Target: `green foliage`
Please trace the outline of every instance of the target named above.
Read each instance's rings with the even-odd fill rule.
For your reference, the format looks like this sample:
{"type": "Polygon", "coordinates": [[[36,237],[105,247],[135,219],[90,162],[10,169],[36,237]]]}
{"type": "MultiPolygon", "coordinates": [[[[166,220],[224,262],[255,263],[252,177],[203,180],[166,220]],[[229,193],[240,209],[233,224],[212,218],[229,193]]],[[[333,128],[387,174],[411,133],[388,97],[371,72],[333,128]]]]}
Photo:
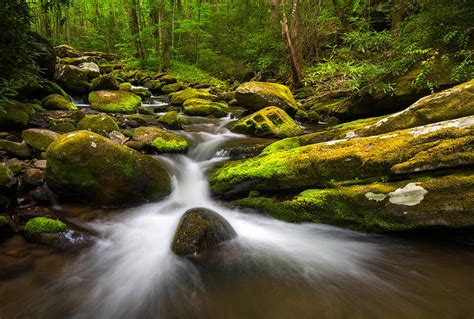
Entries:
{"type": "Polygon", "coordinates": [[[173,61],[171,69],[171,73],[179,80],[185,80],[193,82],[213,84],[214,85],[219,85],[224,83],[222,81],[212,76],[208,73],[193,65],[177,61],[173,61]]]}

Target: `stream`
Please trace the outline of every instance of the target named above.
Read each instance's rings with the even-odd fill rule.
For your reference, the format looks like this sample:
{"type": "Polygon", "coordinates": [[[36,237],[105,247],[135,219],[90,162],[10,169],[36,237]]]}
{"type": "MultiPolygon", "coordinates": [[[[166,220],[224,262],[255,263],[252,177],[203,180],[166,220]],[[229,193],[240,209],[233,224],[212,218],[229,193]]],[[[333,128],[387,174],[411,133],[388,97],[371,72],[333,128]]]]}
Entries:
{"type": "MultiPolygon", "coordinates": [[[[226,141],[249,138],[229,132],[225,127],[231,117],[218,120],[194,117],[184,131],[175,131],[189,138],[193,146],[186,155],[171,155],[157,156],[166,166],[172,177],[173,192],[166,200],[129,209],[100,214],[98,218],[81,222],[101,235],[96,244],[77,255],[53,252],[41,246],[28,245],[35,259],[34,267],[15,278],[0,281],[0,318],[276,318],[472,318],[474,314],[474,253],[461,247],[360,233],[322,224],[289,224],[250,210],[239,210],[211,199],[206,174],[212,166],[228,159],[228,154],[220,148],[226,141]],[[205,264],[195,264],[172,253],[170,247],[178,222],[185,211],[195,207],[204,207],[219,212],[232,226],[239,236],[227,244],[205,264]]],[[[93,208],[75,207],[76,212],[93,208]]],[[[72,208],[63,206],[64,212],[72,208]]]]}

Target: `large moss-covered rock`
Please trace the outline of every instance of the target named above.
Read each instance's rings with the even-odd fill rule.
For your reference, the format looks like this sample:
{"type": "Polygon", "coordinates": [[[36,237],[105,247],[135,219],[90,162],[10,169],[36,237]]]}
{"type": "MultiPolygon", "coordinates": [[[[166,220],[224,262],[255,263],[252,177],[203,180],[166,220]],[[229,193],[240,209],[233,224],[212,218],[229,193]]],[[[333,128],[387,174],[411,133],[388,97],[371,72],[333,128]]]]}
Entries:
{"type": "Polygon", "coordinates": [[[311,144],[346,138],[353,138],[377,135],[394,131],[415,127],[432,123],[474,115],[474,99],[473,95],[474,85],[473,81],[471,81],[452,88],[428,96],[421,99],[403,111],[387,116],[372,118],[358,120],[334,126],[324,130],[313,133],[278,141],[268,147],[263,153],[279,150],[288,149],[311,144]]]}
{"type": "Polygon", "coordinates": [[[55,78],[64,89],[69,92],[75,94],[81,95],[86,93],[89,89],[89,85],[86,72],[77,67],[73,65],[57,65],[56,70],[55,78]]]}
{"type": "Polygon", "coordinates": [[[161,153],[180,153],[188,151],[189,146],[188,142],[185,138],[178,135],[157,127],[140,127],[135,129],[133,133],[133,141],[136,142],[135,146],[140,149],[145,148],[151,149],[157,151],[161,153]]]}
{"type": "Polygon", "coordinates": [[[86,202],[91,204],[106,205],[126,205],[149,200],[160,200],[171,193],[170,179],[163,165],[157,160],[111,141],[97,134],[87,131],[78,131],[76,132],[62,135],[57,141],[50,145],[46,154],[47,161],[46,178],[49,187],[62,201],[86,202]]]}
{"type": "Polygon", "coordinates": [[[46,151],[50,144],[59,138],[59,134],[53,131],[45,129],[28,129],[23,131],[22,135],[25,142],[34,149],[41,151],[46,151]]]}
{"type": "Polygon", "coordinates": [[[0,188],[8,186],[11,184],[14,178],[14,175],[12,171],[6,166],[0,165],[0,188]]]}
{"type": "Polygon", "coordinates": [[[197,99],[200,99],[211,100],[215,98],[215,96],[205,91],[191,88],[189,88],[184,90],[170,94],[169,96],[171,105],[182,105],[186,100],[199,98],[197,99]]]}
{"type": "Polygon", "coordinates": [[[119,90],[120,86],[115,76],[111,74],[107,74],[94,79],[91,83],[91,91],[97,91],[104,90],[106,91],[119,90]]]}
{"type": "Polygon", "coordinates": [[[11,155],[15,157],[22,158],[27,158],[31,157],[32,153],[32,151],[30,147],[26,144],[26,142],[19,143],[3,139],[0,139],[0,150],[6,152],[11,155]]]}
{"type": "Polygon", "coordinates": [[[89,129],[95,132],[111,132],[115,130],[119,130],[118,124],[116,122],[113,117],[107,115],[101,114],[97,114],[93,115],[87,115],[78,123],[77,128],[81,130],[85,130],[89,129]]]}
{"type": "Polygon", "coordinates": [[[55,47],[54,48],[55,51],[57,56],[61,58],[71,58],[78,57],[82,56],[82,53],[79,51],[68,45],[63,44],[55,47]]]}
{"type": "Polygon", "coordinates": [[[181,119],[179,115],[176,111],[171,111],[166,113],[158,118],[158,122],[163,125],[169,129],[175,130],[179,130],[182,129],[182,124],[181,119]]]}
{"type": "Polygon", "coordinates": [[[182,90],[186,86],[181,82],[175,82],[177,83],[167,84],[162,86],[161,88],[161,92],[165,94],[168,94],[182,90]]]}
{"type": "Polygon", "coordinates": [[[338,140],[264,153],[256,158],[228,163],[212,172],[210,176],[211,189],[218,193],[236,192],[245,193],[252,189],[264,191],[279,191],[331,186],[334,182],[358,179],[378,178],[392,174],[426,171],[441,168],[448,168],[474,164],[474,116],[462,118],[371,137],[338,140]]]}
{"type": "Polygon", "coordinates": [[[215,212],[204,208],[193,208],[184,213],[180,221],[171,246],[173,252],[178,255],[194,259],[201,257],[202,255],[210,252],[215,249],[224,242],[235,238],[237,234],[230,224],[221,216],[215,212]]]}
{"type": "Polygon", "coordinates": [[[0,101],[0,130],[19,130],[23,129],[27,126],[32,115],[35,113],[35,109],[31,105],[12,100],[6,101],[0,101]]]}
{"type": "Polygon", "coordinates": [[[312,189],[306,190],[294,196],[286,196],[285,200],[272,197],[256,197],[237,200],[236,204],[263,210],[276,218],[291,222],[308,222],[327,223],[351,228],[357,230],[376,232],[388,232],[441,227],[474,227],[474,175],[471,170],[438,176],[425,176],[398,182],[378,182],[360,185],[342,186],[326,189],[312,189]]]}
{"type": "Polygon", "coordinates": [[[72,103],[69,99],[61,95],[57,94],[51,94],[43,99],[42,101],[42,105],[45,109],[52,110],[78,110],[77,106],[72,103]]]}
{"type": "Polygon", "coordinates": [[[183,106],[183,110],[186,115],[195,116],[206,116],[223,117],[228,114],[228,107],[226,104],[215,102],[209,100],[197,98],[192,98],[194,99],[189,99],[184,102],[183,106]]]}
{"type": "Polygon", "coordinates": [[[251,135],[269,137],[280,137],[282,138],[294,136],[302,134],[302,129],[285,111],[277,107],[267,107],[239,120],[233,124],[231,130],[234,132],[251,135]]]}
{"type": "Polygon", "coordinates": [[[269,106],[276,106],[285,110],[288,114],[293,115],[298,111],[298,108],[295,100],[289,88],[281,84],[264,82],[248,82],[239,86],[236,91],[236,98],[240,105],[253,112],[269,106]]]}
{"type": "Polygon", "coordinates": [[[140,106],[141,102],[141,98],[135,94],[125,91],[120,91],[94,91],[89,94],[89,101],[92,109],[103,112],[110,113],[134,113],[135,109],[140,106]]]}

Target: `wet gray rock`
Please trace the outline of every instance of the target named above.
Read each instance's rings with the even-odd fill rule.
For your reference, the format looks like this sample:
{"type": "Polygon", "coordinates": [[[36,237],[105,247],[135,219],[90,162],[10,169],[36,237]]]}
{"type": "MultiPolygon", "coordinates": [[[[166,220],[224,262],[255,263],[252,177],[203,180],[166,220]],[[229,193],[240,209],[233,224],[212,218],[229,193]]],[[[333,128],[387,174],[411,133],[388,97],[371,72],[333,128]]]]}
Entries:
{"type": "Polygon", "coordinates": [[[185,212],[178,225],[171,247],[173,252],[178,255],[186,257],[193,260],[197,260],[216,249],[221,243],[234,239],[237,235],[235,231],[229,223],[219,214],[211,210],[204,208],[194,208],[185,212]]]}

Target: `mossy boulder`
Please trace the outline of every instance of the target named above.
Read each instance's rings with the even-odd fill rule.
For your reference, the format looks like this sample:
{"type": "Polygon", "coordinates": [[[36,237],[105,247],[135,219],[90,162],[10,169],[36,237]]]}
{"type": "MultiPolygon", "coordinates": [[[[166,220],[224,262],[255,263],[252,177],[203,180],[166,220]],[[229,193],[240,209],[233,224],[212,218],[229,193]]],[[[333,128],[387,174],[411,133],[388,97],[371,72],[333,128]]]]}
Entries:
{"type": "Polygon", "coordinates": [[[0,150],[6,152],[11,155],[15,157],[22,158],[30,158],[32,155],[32,151],[30,147],[24,141],[20,143],[15,142],[3,139],[0,139],[0,150]]]}
{"type": "Polygon", "coordinates": [[[44,217],[36,217],[31,219],[26,223],[24,228],[27,233],[32,236],[41,234],[42,233],[53,233],[62,232],[67,230],[67,225],[60,220],[44,217]]]}
{"type": "Polygon", "coordinates": [[[177,79],[171,75],[167,74],[166,74],[162,76],[158,79],[162,82],[167,83],[165,84],[170,84],[177,83],[177,79]]]}
{"type": "Polygon", "coordinates": [[[75,94],[82,95],[89,91],[89,85],[87,76],[86,72],[85,72],[78,67],[73,65],[57,65],[56,69],[55,78],[58,83],[68,92],[75,94]]]}
{"type": "Polygon", "coordinates": [[[115,130],[118,131],[119,129],[118,125],[114,118],[110,116],[102,114],[97,114],[93,115],[87,115],[78,123],[77,128],[80,130],[91,130],[95,132],[105,132],[109,133],[115,130]]]}
{"type": "Polygon", "coordinates": [[[89,94],[89,101],[92,109],[102,112],[111,113],[134,113],[135,109],[139,107],[141,103],[141,98],[135,94],[125,91],[118,91],[94,91],[89,94]]]}
{"type": "Polygon", "coordinates": [[[158,122],[166,127],[166,128],[174,130],[178,130],[182,129],[182,124],[181,119],[179,115],[176,111],[170,111],[159,117],[158,122]]]}
{"type": "Polygon", "coordinates": [[[56,55],[61,58],[71,58],[83,56],[81,55],[83,54],[79,51],[68,45],[62,44],[64,45],[59,45],[55,47],[54,48],[56,55]]]}
{"type": "Polygon", "coordinates": [[[15,131],[23,129],[28,126],[31,116],[35,113],[35,109],[29,104],[22,103],[14,100],[8,100],[6,101],[0,101],[0,130],[15,130],[15,131]]]}
{"type": "Polygon", "coordinates": [[[189,147],[189,143],[185,138],[178,135],[157,127],[140,127],[135,129],[133,135],[133,141],[138,143],[134,145],[139,149],[146,148],[157,151],[161,153],[182,153],[187,151],[189,147]]]}
{"type": "Polygon", "coordinates": [[[10,186],[14,179],[14,175],[12,171],[6,166],[0,165],[0,188],[10,186]]]}
{"type": "Polygon", "coordinates": [[[218,118],[220,117],[224,117],[229,113],[228,107],[226,104],[215,102],[209,100],[197,98],[192,98],[194,99],[189,99],[184,102],[183,106],[183,110],[186,115],[195,116],[213,116],[218,118]]]}
{"type": "Polygon", "coordinates": [[[42,105],[45,109],[50,110],[78,110],[77,106],[73,104],[70,100],[70,99],[58,94],[51,94],[43,99],[42,101],[42,105]]]}
{"type": "Polygon", "coordinates": [[[120,86],[115,76],[111,74],[107,74],[94,79],[91,83],[91,91],[99,91],[104,90],[106,91],[119,90],[120,86]]]}
{"type": "Polygon", "coordinates": [[[119,90],[127,91],[131,91],[132,87],[132,84],[128,82],[124,82],[119,85],[119,90]]]}
{"type": "Polygon", "coordinates": [[[163,165],[157,160],[114,142],[97,134],[87,131],[78,131],[62,135],[58,140],[51,144],[46,153],[47,164],[46,173],[46,180],[50,188],[62,201],[83,202],[100,205],[111,205],[116,206],[133,204],[150,200],[160,200],[171,193],[170,179],[163,165]]]}
{"type": "Polygon", "coordinates": [[[50,126],[49,129],[60,134],[68,133],[76,130],[76,128],[73,123],[69,122],[60,122],[50,126]]]}
{"type": "Polygon", "coordinates": [[[46,151],[50,144],[57,140],[60,135],[53,131],[45,129],[28,129],[23,131],[22,135],[24,140],[30,147],[39,151],[46,151]]]}
{"type": "Polygon", "coordinates": [[[181,82],[175,82],[177,83],[167,84],[163,85],[161,88],[161,92],[165,94],[168,94],[179,91],[185,88],[185,85],[181,82]]]}
{"type": "Polygon", "coordinates": [[[198,259],[215,250],[218,246],[227,241],[234,239],[237,235],[235,231],[232,227],[222,216],[211,210],[203,208],[194,208],[185,212],[180,221],[175,234],[171,247],[172,251],[177,255],[187,257],[193,259],[198,259]]]}
{"type": "Polygon", "coordinates": [[[172,93],[169,96],[171,105],[182,105],[186,100],[193,99],[199,99],[212,100],[216,97],[215,96],[205,91],[191,88],[189,88],[178,92],[172,93]]]}
{"type": "Polygon", "coordinates": [[[236,98],[240,105],[246,108],[252,112],[255,112],[263,108],[270,106],[276,106],[286,111],[290,116],[294,115],[298,111],[298,107],[294,98],[289,88],[281,84],[265,82],[247,82],[238,87],[235,93],[236,98]]]}
{"type": "Polygon", "coordinates": [[[374,124],[355,133],[364,136],[379,134],[397,130],[409,128],[428,124],[467,116],[474,115],[474,80],[469,81],[454,87],[422,98],[403,111],[394,114],[378,121],[374,124]]]}
{"type": "Polygon", "coordinates": [[[97,78],[100,76],[100,67],[95,63],[91,61],[87,62],[84,62],[79,64],[79,68],[85,72],[89,80],[97,78]]]}
{"type": "Polygon", "coordinates": [[[358,179],[377,178],[393,174],[403,174],[410,171],[417,172],[470,165],[474,165],[474,156],[472,152],[474,136],[474,116],[447,121],[371,137],[338,140],[263,153],[258,157],[241,161],[230,162],[215,170],[210,175],[211,189],[217,193],[246,193],[250,190],[267,191],[278,191],[304,189],[316,187],[330,187],[334,182],[358,179]]]}
{"type": "Polygon", "coordinates": [[[247,198],[235,201],[238,205],[262,210],[276,218],[291,222],[309,222],[326,223],[350,228],[355,230],[381,233],[386,232],[417,230],[445,227],[456,228],[474,226],[474,172],[467,170],[439,176],[429,175],[398,182],[378,182],[366,184],[346,186],[339,186],[327,189],[308,189],[294,196],[287,196],[283,200],[275,197],[265,197],[247,198]]]}
{"type": "Polygon", "coordinates": [[[284,138],[299,135],[303,132],[300,126],[283,110],[277,107],[267,107],[239,120],[232,125],[231,129],[233,132],[251,135],[269,137],[277,137],[284,138]]]}
{"type": "Polygon", "coordinates": [[[143,98],[151,97],[152,95],[152,94],[147,88],[143,87],[132,87],[129,91],[143,98]]]}

